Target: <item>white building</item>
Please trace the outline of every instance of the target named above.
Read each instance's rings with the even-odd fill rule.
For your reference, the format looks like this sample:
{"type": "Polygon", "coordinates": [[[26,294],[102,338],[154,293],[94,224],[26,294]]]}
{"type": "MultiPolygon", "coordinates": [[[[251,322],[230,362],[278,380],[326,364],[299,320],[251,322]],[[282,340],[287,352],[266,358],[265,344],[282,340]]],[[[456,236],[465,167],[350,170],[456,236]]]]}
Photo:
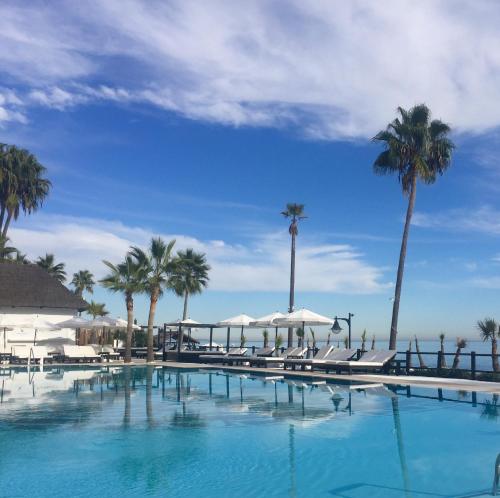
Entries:
{"type": "Polygon", "coordinates": [[[60,341],[69,342],[75,342],[75,329],[48,329],[45,324],[56,324],[70,318],[87,307],[87,303],[81,298],[68,289],[55,278],[48,274],[45,270],[34,264],[21,264],[9,262],[0,262],[0,350],[9,351],[13,345],[26,344],[33,344],[36,335],[37,344],[49,341],[56,343],[60,341]]]}

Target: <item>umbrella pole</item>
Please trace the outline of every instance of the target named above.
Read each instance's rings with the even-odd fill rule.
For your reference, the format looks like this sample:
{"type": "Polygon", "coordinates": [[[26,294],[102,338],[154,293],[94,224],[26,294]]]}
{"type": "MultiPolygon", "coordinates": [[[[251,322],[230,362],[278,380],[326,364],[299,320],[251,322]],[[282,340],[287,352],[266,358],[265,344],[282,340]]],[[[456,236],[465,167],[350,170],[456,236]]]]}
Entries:
{"type": "Polygon", "coordinates": [[[209,344],[209,348],[210,352],[212,350],[213,334],[213,327],[210,327],[210,335],[209,344]]]}
{"type": "Polygon", "coordinates": [[[244,326],[241,326],[240,341],[240,347],[243,347],[244,328],[244,326]]]}
{"type": "Polygon", "coordinates": [[[230,352],[229,351],[230,343],[230,327],[228,327],[227,330],[227,336],[226,353],[230,352]]]}

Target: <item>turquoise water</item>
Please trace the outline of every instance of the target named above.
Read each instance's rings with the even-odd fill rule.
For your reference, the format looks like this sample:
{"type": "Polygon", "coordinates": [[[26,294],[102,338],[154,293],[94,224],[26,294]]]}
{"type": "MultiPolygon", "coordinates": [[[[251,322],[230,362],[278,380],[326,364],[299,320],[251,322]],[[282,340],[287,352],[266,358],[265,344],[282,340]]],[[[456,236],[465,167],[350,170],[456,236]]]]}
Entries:
{"type": "Polygon", "coordinates": [[[500,406],[492,395],[478,394],[474,399],[467,393],[375,385],[356,388],[347,384],[304,385],[200,371],[183,372],[162,368],[120,368],[108,369],[50,369],[40,372],[1,369],[0,422],[0,497],[54,497],[102,495],[109,497],[238,497],[466,497],[491,492],[495,459],[500,451],[500,406]]]}

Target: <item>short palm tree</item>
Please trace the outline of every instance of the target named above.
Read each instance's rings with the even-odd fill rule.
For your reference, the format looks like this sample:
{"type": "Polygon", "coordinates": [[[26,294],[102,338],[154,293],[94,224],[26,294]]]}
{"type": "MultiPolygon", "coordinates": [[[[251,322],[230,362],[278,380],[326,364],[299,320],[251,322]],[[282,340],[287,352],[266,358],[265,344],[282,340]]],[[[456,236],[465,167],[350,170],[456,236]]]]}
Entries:
{"type": "Polygon", "coordinates": [[[39,163],[35,156],[28,151],[12,145],[0,144],[0,234],[6,238],[11,221],[17,219],[21,211],[29,215],[39,208],[50,191],[51,182],[43,176],[47,169],[39,163]]]}
{"type": "Polygon", "coordinates": [[[367,332],[365,328],[361,336],[361,352],[365,352],[366,350],[366,344],[367,332]]]}
{"type": "Polygon", "coordinates": [[[267,329],[265,329],[262,331],[263,339],[263,347],[266,348],[268,347],[269,335],[269,333],[267,329]]]}
{"type": "Polygon", "coordinates": [[[129,254],[127,254],[124,261],[116,265],[104,260],[103,263],[107,266],[110,271],[100,282],[103,286],[113,292],[118,292],[124,294],[127,312],[127,326],[125,356],[124,363],[131,363],[131,352],[134,312],[134,295],[144,291],[143,283],[145,271],[144,266],[138,263],[136,259],[129,254]]]}
{"type": "Polygon", "coordinates": [[[457,337],[456,345],[457,349],[456,350],[452,367],[454,369],[458,369],[460,358],[461,350],[465,348],[467,346],[467,342],[466,339],[458,338],[457,337]]]}
{"type": "Polygon", "coordinates": [[[93,274],[87,270],[81,270],[73,274],[73,277],[71,283],[75,289],[75,293],[82,298],[84,290],[92,294],[95,283],[93,274]]]}
{"type": "Polygon", "coordinates": [[[281,334],[279,334],[276,336],[275,343],[275,352],[277,356],[279,354],[279,350],[281,347],[283,343],[283,338],[281,334]]]}
{"type": "Polygon", "coordinates": [[[492,368],[494,372],[499,372],[499,364],[497,354],[497,341],[498,325],[496,321],[492,318],[486,318],[477,322],[477,327],[484,342],[491,341],[492,368]]]}
{"type": "Polygon", "coordinates": [[[0,260],[7,260],[12,261],[18,252],[16,248],[12,246],[9,245],[9,239],[0,235],[0,260]]]}
{"type": "Polygon", "coordinates": [[[296,332],[296,334],[298,338],[298,345],[299,347],[303,347],[304,343],[305,332],[303,328],[301,327],[299,327],[296,332]]]}
{"type": "Polygon", "coordinates": [[[21,253],[18,249],[16,252],[16,254],[13,259],[14,262],[21,264],[29,264],[30,262],[26,254],[21,253]]]}
{"type": "Polygon", "coordinates": [[[372,336],[371,349],[371,350],[375,350],[376,337],[375,334],[372,336]]]}
{"type": "Polygon", "coordinates": [[[103,303],[98,303],[92,300],[91,300],[87,307],[85,311],[89,315],[94,319],[98,317],[100,317],[105,316],[109,314],[109,310],[106,310],[106,305],[103,303]]]}
{"type": "Polygon", "coordinates": [[[192,249],[189,248],[183,251],[178,251],[177,256],[174,262],[174,268],[171,280],[171,285],[175,293],[180,297],[184,297],[184,303],[182,319],[186,320],[188,311],[188,300],[190,295],[201,293],[208,284],[209,280],[208,274],[210,267],[207,263],[205,254],[201,253],[197,253],[192,249]]]}
{"type": "MultiPolygon", "coordinates": [[[[289,306],[288,310],[290,314],[294,309],[295,281],[295,266],[296,244],[296,238],[298,234],[298,222],[308,217],[304,213],[304,204],[288,203],[285,210],[281,213],[285,218],[290,219],[289,232],[291,239],[291,253],[290,276],[289,301],[289,306]]],[[[292,347],[293,343],[293,328],[288,328],[288,347],[292,347]]]]}
{"type": "Polygon", "coordinates": [[[438,176],[443,174],[449,166],[454,145],[448,137],[451,128],[440,120],[430,120],[431,113],[426,105],[420,104],[408,110],[398,107],[399,117],[390,123],[385,130],[379,132],[372,140],[384,144],[384,151],[379,154],[374,163],[373,167],[376,174],[382,175],[393,174],[397,175],[402,187],[403,194],[408,197],[408,203],[398,266],[390,334],[389,349],[396,349],[396,345],[400,300],[409,231],[415,203],[417,183],[419,180],[426,184],[434,183],[438,176]]]}
{"type": "Polygon", "coordinates": [[[149,295],[150,301],[147,336],[147,362],[154,362],[153,337],[153,331],[156,309],[158,301],[164,291],[170,284],[170,280],[174,267],[172,255],[172,251],[175,244],[175,240],[170,241],[167,245],[160,237],[156,238],[152,238],[147,252],[137,247],[131,247],[131,254],[136,260],[138,264],[144,268],[143,281],[143,291],[149,295]]]}
{"type": "Polygon", "coordinates": [[[445,352],[444,345],[445,334],[444,333],[440,333],[439,337],[440,343],[440,352],[441,354],[440,359],[440,363],[439,367],[442,368],[446,368],[445,352]]]}
{"type": "Polygon", "coordinates": [[[36,264],[46,270],[50,275],[54,277],[62,283],[64,283],[66,279],[65,263],[56,263],[54,255],[48,253],[43,257],[39,257],[36,262],[36,264]]]}

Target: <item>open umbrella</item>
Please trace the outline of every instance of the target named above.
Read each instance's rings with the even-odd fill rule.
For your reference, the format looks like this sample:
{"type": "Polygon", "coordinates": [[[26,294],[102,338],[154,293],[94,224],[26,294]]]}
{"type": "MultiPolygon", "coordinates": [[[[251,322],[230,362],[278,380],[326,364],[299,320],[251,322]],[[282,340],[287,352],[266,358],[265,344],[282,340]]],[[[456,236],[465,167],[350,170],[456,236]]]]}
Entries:
{"type": "Polygon", "coordinates": [[[59,328],[89,328],[89,325],[90,321],[82,317],[78,316],[73,316],[73,317],[57,324],[59,328]]]}
{"type": "Polygon", "coordinates": [[[241,327],[241,337],[243,337],[243,333],[244,327],[251,327],[250,323],[255,321],[255,319],[245,314],[241,314],[236,316],[223,320],[217,323],[217,327],[227,327],[227,349],[229,352],[230,344],[230,331],[231,327],[241,327]]]}
{"type": "Polygon", "coordinates": [[[275,328],[275,343],[277,338],[279,325],[273,322],[277,319],[285,317],[284,313],[277,312],[272,313],[259,318],[256,320],[250,323],[250,326],[257,328],[266,328],[271,327],[275,328]]]}
{"type": "Polygon", "coordinates": [[[334,320],[306,309],[303,308],[288,314],[284,317],[273,320],[274,324],[279,326],[300,327],[304,330],[305,326],[314,326],[333,325],[334,320]]]}

